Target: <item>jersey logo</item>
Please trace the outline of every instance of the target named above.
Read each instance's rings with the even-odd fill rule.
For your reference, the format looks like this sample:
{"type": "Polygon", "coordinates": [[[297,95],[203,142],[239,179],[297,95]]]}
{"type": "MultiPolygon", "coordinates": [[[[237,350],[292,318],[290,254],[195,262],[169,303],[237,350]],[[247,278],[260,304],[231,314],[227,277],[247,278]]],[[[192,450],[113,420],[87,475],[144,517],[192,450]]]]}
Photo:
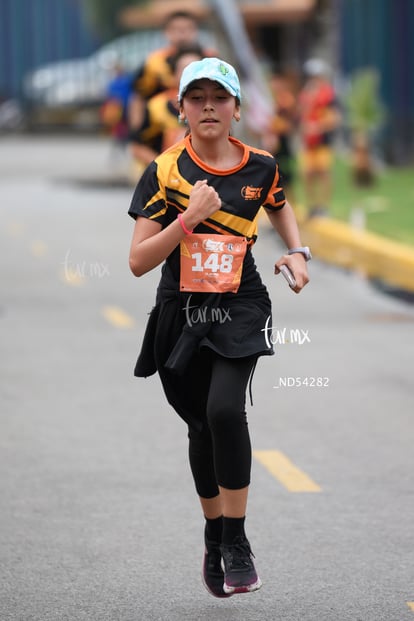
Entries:
{"type": "Polygon", "coordinates": [[[260,199],[263,188],[262,187],[244,186],[243,186],[241,190],[241,196],[246,200],[256,200],[260,199]]]}
{"type": "Polygon", "coordinates": [[[211,239],[207,239],[203,240],[202,245],[203,249],[208,252],[223,252],[224,250],[224,242],[220,241],[215,241],[211,239]]]}

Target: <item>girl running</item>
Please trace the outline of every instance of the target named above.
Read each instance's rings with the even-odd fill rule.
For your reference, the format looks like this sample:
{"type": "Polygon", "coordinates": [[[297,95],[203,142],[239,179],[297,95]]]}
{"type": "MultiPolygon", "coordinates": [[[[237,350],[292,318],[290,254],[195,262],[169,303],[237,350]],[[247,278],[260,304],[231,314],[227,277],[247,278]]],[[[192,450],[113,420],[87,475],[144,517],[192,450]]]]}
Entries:
{"type": "Polygon", "coordinates": [[[191,63],[184,69],[179,86],[180,119],[188,125],[188,136],[159,156],[148,166],[136,188],[129,211],[136,220],[130,252],[130,267],[135,276],[141,276],[163,263],[161,278],[135,370],[135,376],[145,377],[158,372],[168,401],[188,426],[189,462],[205,520],[204,540],[203,581],[210,593],[218,597],[258,590],[261,585],[244,527],[251,470],[251,447],[245,408],[245,392],[259,356],[273,354],[264,329],[271,312],[271,303],[252,256],[252,247],[257,237],[257,215],[263,205],[273,226],[287,246],[287,251],[275,264],[275,274],[284,265],[289,267],[294,276],[293,290],[298,294],[308,281],[306,261],[310,258],[309,249],[301,246],[297,224],[291,207],[285,198],[276,161],[269,153],[244,144],[230,135],[232,120],[239,121],[241,98],[239,79],[233,67],[219,58],[206,58],[191,63]]]}

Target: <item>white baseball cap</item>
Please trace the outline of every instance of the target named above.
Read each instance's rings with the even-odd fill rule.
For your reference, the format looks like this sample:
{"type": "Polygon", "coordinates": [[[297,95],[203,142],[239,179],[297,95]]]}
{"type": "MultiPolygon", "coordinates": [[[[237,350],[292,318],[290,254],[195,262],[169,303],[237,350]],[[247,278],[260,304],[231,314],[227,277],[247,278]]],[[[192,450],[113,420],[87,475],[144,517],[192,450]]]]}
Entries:
{"type": "Polygon", "coordinates": [[[183,70],[180,81],[178,99],[181,101],[191,83],[197,80],[206,79],[217,82],[228,92],[235,97],[241,102],[241,90],[238,76],[233,66],[223,60],[213,57],[208,57],[201,60],[189,63],[183,70]]]}

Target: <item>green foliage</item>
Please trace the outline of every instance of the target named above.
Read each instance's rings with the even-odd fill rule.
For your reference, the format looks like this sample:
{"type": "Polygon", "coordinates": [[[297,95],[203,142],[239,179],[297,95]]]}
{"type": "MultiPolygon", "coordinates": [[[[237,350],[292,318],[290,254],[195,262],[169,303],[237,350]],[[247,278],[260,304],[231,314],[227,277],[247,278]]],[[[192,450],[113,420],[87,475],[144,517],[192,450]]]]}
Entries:
{"type": "Polygon", "coordinates": [[[98,35],[107,40],[124,33],[119,24],[118,17],[120,11],[127,7],[147,4],[148,0],[83,0],[81,4],[86,20],[98,35]]]}
{"type": "Polygon", "coordinates": [[[414,173],[413,167],[387,167],[378,174],[377,183],[374,188],[356,188],[349,180],[349,162],[337,158],[334,171],[334,194],[332,204],[332,216],[349,221],[352,209],[356,207],[362,208],[366,215],[366,226],[367,230],[389,238],[393,240],[414,246],[414,210],[412,209],[414,194],[412,181],[414,173]]]}
{"type": "Polygon", "coordinates": [[[380,99],[379,92],[379,73],[374,69],[368,67],[355,71],[350,80],[350,87],[344,97],[344,104],[346,112],[346,121],[352,131],[365,134],[369,134],[379,129],[384,122],[385,118],[385,109],[380,99]]]}
{"type": "MultiPolygon", "coordinates": [[[[332,218],[350,222],[353,208],[362,208],[366,218],[366,230],[383,236],[392,240],[414,246],[414,209],[412,208],[414,200],[414,190],[413,185],[414,167],[387,167],[379,173],[377,183],[374,188],[359,188],[351,181],[349,173],[350,163],[347,159],[336,155],[333,173],[333,195],[329,213],[332,218]]],[[[298,205],[305,203],[305,189],[301,178],[297,176],[294,189],[298,205]]]]}

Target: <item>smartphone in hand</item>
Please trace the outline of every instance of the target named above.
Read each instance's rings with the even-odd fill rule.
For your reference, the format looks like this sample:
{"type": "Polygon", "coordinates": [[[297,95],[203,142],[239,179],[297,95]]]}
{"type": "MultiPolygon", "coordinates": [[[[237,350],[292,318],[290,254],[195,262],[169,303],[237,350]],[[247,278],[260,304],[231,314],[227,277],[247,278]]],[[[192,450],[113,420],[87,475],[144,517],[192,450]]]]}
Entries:
{"type": "Polygon", "coordinates": [[[288,266],[283,264],[279,267],[280,271],[283,275],[291,288],[294,288],[296,285],[296,281],[294,277],[292,272],[288,266]]]}

